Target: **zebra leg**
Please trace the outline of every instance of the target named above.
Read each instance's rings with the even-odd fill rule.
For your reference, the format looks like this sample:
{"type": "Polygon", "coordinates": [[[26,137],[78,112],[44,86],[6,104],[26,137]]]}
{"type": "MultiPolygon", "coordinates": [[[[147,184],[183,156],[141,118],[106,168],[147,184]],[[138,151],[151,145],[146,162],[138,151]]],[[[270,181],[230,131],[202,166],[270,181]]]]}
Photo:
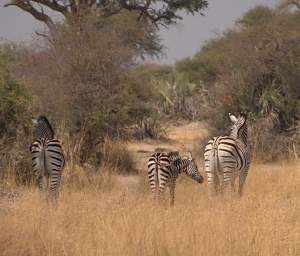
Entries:
{"type": "Polygon", "coordinates": [[[209,196],[213,196],[215,195],[219,192],[220,188],[220,182],[218,177],[219,176],[211,173],[207,173],[208,181],[208,186],[209,196]]]}
{"type": "Polygon", "coordinates": [[[157,199],[158,194],[158,190],[156,186],[155,182],[151,182],[150,180],[150,185],[152,197],[155,202],[157,199]]]}
{"type": "Polygon", "coordinates": [[[153,201],[156,203],[158,202],[159,198],[159,191],[157,187],[155,186],[153,187],[151,187],[151,192],[153,201]]]}
{"type": "Polygon", "coordinates": [[[215,174],[214,183],[214,187],[215,193],[219,193],[221,190],[221,186],[220,179],[217,174],[216,176],[215,174]]]}
{"type": "Polygon", "coordinates": [[[231,184],[231,192],[234,193],[235,193],[236,189],[235,191],[235,177],[232,177],[231,184]]]}
{"type": "Polygon", "coordinates": [[[39,189],[42,191],[46,191],[48,183],[47,185],[47,177],[44,175],[43,175],[39,177],[38,178],[39,189]]]}
{"type": "Polygon", "coordinates": [[[226,194],[230,193],[229,192],[229,186],[230,184],[232,189],[232,185],[234,188],[234,181],[233,177],[232,170],[225,168],[224,167],[223,178],[223,185],[222,183],[223,191],[226,194]]]}
{"type": "Polygon", "coordinates": [[[158,201],[163,202],[165,198],[165,196],[164,198],[166,184],[162,183],[164,184],[160,184],[158,188],[158,201]]]}
{"type": "Polygon", "coordinates": [[[61,176],[60,172],[52,172],[50,176],[50,186],[49,190],[50,196],[56,199],[58,198],[60,184],[61,176]]]}
{"type": "Polygon", "coordinates": [[[238,189],[239,196],[242,196],[243,191],[243,187],[248,173],[248,170],[243,170],[245,171],[241,173],[239,177],[239,191],[238,189]]]}
{"type": "Polygon", "coordinates": [[[170,206],[173,206],[174,205],[175,193],[176,180],[172,179],[172,181],[171,179],[169,184],[170,198],[170,206]]]}

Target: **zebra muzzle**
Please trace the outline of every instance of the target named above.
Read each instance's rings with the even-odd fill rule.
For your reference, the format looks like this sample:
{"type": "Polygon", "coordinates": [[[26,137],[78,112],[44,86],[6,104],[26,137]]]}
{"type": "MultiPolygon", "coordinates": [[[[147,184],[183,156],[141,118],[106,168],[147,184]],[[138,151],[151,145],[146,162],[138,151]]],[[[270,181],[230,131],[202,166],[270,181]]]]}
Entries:
{"type": "Polygon", "coordinates": [[[204,178],[201,176],[199,177],[197,177],[197,182],[200,184],[204,182],[204,178]]]}

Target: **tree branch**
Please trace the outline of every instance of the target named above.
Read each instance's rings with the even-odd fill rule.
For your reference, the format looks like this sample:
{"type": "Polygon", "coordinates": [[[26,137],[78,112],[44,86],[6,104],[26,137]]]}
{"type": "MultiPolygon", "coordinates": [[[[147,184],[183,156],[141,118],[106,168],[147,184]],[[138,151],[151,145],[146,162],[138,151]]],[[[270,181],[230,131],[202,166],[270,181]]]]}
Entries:
{"type": "Polygon", "coordinates": [[[279,9],[285,9],[291,6],[295,6],[299,11],[300,9],[300,0],[285,0],[281,1],[281,2],[279,6],[279,9]]]}
{"type": "Polygon", "coordinates": [[[47,25],[50,30],[52,30],[54,26],[54,23],[50,17],[46,14],[38,10],[32,6],[29,0],[13,0],[12,2],[4,5],[4,7],[12,6],[16,6],[23,10],[24,11],[30,14],[36,19],[43,22],[47,25]]]}
{"type": "Polygon", "coordinates": [[[291,5],[292,4],[298,8],[300,11],[300,1],[298,0],[293,0],[295,1],[291,1],[291,5]]]}
{"type": "Polygon", "coordinates": [[[176,22],[176,20],[180,20],[183,18],[175,13],[178,12],[176,11],[185,9],[189,13],[194,14],[200,11],[208,6],[207,0],[201,0],[197,1],[189,0],[166,0],[160,1],[165,3],[165,5],[162,9],[155,8],[156,1],[146,0],[144,4],[140,4],[132,2],[125,0],[118,0],[119,4],[121,8],[126,9],[130,11],[136,11],[140,12],[140,17],[145,16],[153,22],[153,23],[163,25],[169,25],[176,22]],[[153,4],[153,7],[150,5],[153,4]]]}
{"type": "MultiPolygon", "coordinates": [[[[139,21],[143,18],[148,19],[157,26],[159,25],[168,26],[183,18],[176,13],[181,10],[184,10],[188,13],[194,14],[197,13],[203,14],[200,12],[208,6],[208,0],[143,0],[145,1],[138,0],[134,1],[130,0],[103,0],[99,1],[95,0],[10,0],[10,2],[4,6],[9,6],[14,5],[29,13],[38,20],[43,22],[50,28],[54,27],[54,23],[48,15],[35,8],[34,4],[38,4],[42,6],[47,7],[52,10],[61,13],[67,20],[71,16],[77,17],[79,14],[79,9],[83,8],[89,10],[95,10],[92,8],[96,5],[99,13],[97,14],[105,17],[110,16],[118,13],[125,9],[131,11],[137,12],[139,21]]],[[[299,0],[288,0],[294,2],[299,2],[299,0]]]]}
{"type": "Polygon", "coordinates": [[[68,12],[68,9],[66,5],[62,5],[58,4],[59,3],[55,0],[54,0],[51,2],[48,0],[30,0],[33,2],[41,4],[46,6],[53,10],[61,13],[64,14],[68,12]]]}

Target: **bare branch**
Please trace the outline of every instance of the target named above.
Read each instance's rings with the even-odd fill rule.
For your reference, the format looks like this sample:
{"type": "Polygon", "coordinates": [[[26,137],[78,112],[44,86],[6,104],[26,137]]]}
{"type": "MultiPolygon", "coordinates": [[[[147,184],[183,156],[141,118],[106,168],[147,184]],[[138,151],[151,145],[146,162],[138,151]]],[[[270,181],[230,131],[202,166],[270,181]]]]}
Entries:
{"type": "Polygon", "coordinates": [[[67,6],[58,4],[58,2],[54,0],[52,2],[48,0],[30,0],[33,2],[41,4],[46,6],[55,11],[60,12],[63,14],[67,13],[68,11],[68,10],[67,6]]]}
{"type": "Polygon", "coordinates": [[[296,9],[300,10],[300,0],[282,0],[279,5],[279,9],[284,10],[282,9],[286,9],[292,6],[298,8],[296,9]]]}
{"type": "Polygon", "coordinates": [[[180,20],[183,18],[175,13],[179,10],[185,10],[189,13],[194,14],[197,12],[201,12],[202,9],[206,8],[208,4],[206,0],[201,0],[197,2],[185,0],[166,0],[160,1],[165,3],[163,8],[160,9],[154,8],[156,1],[146,0],[144,4],[129,1],[125,0],[119,0],[120,8],[132,11],[136,11],[140,12],[139,19],[144,16],[149,19],[154,23],[158,25],[163,25],[167,26],[174,23],[178,20],[180,20]],[[153,7],[151,7],[151,4],[153,4],[153,7]]]}
{"type": "Polygon", "coordinates": [[[44,38],[45,38],[48,43],[52,45],[54,44],[53,38],[48,34],[43,33],[36,31],[35,34],[44,38]]]}
{"type": "Polygon", "coordinates": [[[78,17],[83,14],[78,11],[81,9],[93,11],[95,5],[99,16],[106,17],[120,13],[124,9],[138,13],[138,19],[142,21],[142,18],[150,20],[153,23],[158,27],[159,25],[168,26],[174,23],[178,20],[182,19],[180,15],[176,14],[181,10],[184,10],[189,13],[193,14],[198,13],[203,14],[200,12],[208,6],[208,0],[159,0],[161,1],[153,0],[136,1],[122,0],[102,0],[100,1],[94,0],[22,0],[8,0],[11,2],[4,6],[16,6],[29,13],[38,20],[44,22],[50,29],[54,24],[50,17],[42,11],[36,9],[34,4],[38,4],[41,5],[41,10],[45,7],[47,7],[52,10],[61,13],[68,20],[71,16],[78,17]]]}
{"type": "Polygon", "coordinates": [[[47,25],[50,30],[52,30],[54,26],[54,23],[50,17],[46,14],[41,11],[39,11],[31,5],[30,1],[26,0],[13,0],[12,2],[5,5],[4,5],[5,7],[12,6],[16,6],[23,10],[24,11],[30,14],[36,19],[43,22],[47,25]]]}

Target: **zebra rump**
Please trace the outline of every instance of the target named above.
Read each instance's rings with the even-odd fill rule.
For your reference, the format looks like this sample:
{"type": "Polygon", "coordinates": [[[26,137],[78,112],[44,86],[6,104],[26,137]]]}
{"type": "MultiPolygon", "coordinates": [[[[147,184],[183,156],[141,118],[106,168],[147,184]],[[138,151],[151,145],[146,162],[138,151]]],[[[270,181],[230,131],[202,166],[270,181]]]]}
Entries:
{"type": "Polygon", "coordinates": [[[152,155],[151,156],[148,162],[148,178],[152,192],[158,192],[158,188],[163,186],[167,183],[169,175],[170,176],[171,175],[170,170],[170,164],[171,162],[167,153],[156,153],[152,155]],[[159,170],[160,170],[162,174],[160,176],[159,174],[159,170]]]}
{"type": "Polygon", "coordinates": [[[234,190],[235,177],[239,177],[239,194],[242,195],[243,186],[246,179],[250,163],[249,154],[249,148],[246,118],[246,115],[241,113],[238,118],[231,114],[228,115],[233,124],[231,128],[231,132],[229,136],[221,136],[215,137],[208,142],[205,148],[204,155],[207,178],[209,186],[214,185],[215,192],[231,183],[232,190],[234,190]]]}
{"type": "Polygon", "coordinates": [[[170,204],[173,205],[174,203],[175,192],[176,182],[177,177],[182,173],[184,173],[191,178],[199,183],[203,183],[203,178],[198,171],[197,165],[195,161],[190,154],[190,156],[181,158],[178,152],[174,152],[164,153],[165,152],[154,153],[150,158],[148,162],[148,178],[152,192],[156,195],[163,193],[167,185],[169,187],[171,199],[170,204]]]}
{"type": "Polygon", "coordinates": [[[56,139],[52,139],[50,140],[46,138],[42,138],[37,140],[33,142],[31,146],[32,164],[33,169],[36,177],[39,184],[39,188],[45,191],[49,186],[49,191],[51,195],[57,196],[60,184],[61,174],[65,164],[65,161],[63,151],[59,141],[56,139]]]}

